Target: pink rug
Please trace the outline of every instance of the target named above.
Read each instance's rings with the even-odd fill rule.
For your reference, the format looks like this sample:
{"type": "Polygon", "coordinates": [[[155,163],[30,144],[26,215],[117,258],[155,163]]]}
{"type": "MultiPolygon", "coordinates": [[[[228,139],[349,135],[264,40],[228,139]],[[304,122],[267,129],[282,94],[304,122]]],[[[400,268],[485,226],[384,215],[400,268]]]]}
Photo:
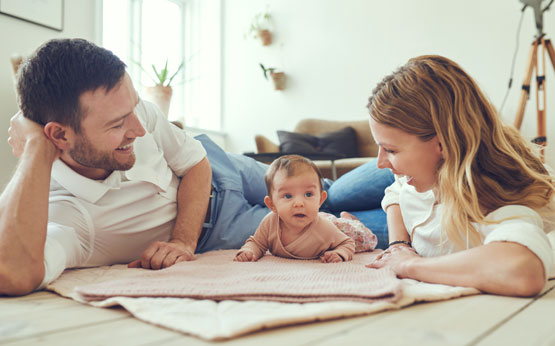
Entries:
{"type": "Polygon", "coordinates": [[[157,271],[133,270],[133,275],[127,275],[123,278],[75,287],[75,291],[82,300],[89,301],[104,300],[111,297],[173,297],[217,300],[257,300],[299,303],[334,301],[352,301],[367,302],[386,301],[395,302],[402,296],[401,281],[389,270],[376,270],[363,267],[376,255],[372,253],[357,254],[352,261],[339,263],[322,263],[317,260],[291,260],[267,255],[257,262],[232,262],[236,251],[216,251],[197,256],[197,260],[190,262],[183,262],[169,268],[157,271]]]}

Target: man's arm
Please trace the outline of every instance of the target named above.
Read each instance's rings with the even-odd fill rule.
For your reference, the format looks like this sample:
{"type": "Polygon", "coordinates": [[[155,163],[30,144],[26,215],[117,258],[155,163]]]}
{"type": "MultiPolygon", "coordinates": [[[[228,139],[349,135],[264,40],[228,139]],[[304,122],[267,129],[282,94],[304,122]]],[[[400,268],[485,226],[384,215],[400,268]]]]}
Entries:
{"type": "Polygon", "coordinates": [[[193,260],[195,251],[207,210],[211,188],[212,174],[210,163],[206,157],[186,172],[182,179],[178,188],[177,201],[178,209],[175,226],[172,232],[172,239],[168,242],[156,242],[150,245],[143,253],[140,260],[132,261],[128,267],[140,267],[150,269],[160,269],[168,267],[179,262],[193,260]]]}
{"type": "Polygon", "coordinates": [[[52,164],[59,155],[57,148],[46,137],[41,126],[23,117],[20,112],[12,118],[9,131],[10,137],[8,141],[15,155],[20,157],[16,171],[0,197],[0,294],[17,295],[29,293],[39,285],[44,275],[44,248],[48,218],[48,199],[52,164]]]}

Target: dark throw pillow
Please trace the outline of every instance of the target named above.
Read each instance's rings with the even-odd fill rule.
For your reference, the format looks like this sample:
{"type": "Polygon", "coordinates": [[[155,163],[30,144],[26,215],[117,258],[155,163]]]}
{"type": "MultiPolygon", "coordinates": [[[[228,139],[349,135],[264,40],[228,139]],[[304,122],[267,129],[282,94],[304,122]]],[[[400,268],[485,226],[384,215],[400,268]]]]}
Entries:
{"type": "Polygon", "coordinates": [[[280,152],[287,153],[307,154],[316,153],[342,154],[346,157],[359,157],[357,139],[355,130],[351,127],[346,127],[337,131],[327,133],[315,136],[307,134],[283,131],[277,131],[280,144],[280,152]]]}

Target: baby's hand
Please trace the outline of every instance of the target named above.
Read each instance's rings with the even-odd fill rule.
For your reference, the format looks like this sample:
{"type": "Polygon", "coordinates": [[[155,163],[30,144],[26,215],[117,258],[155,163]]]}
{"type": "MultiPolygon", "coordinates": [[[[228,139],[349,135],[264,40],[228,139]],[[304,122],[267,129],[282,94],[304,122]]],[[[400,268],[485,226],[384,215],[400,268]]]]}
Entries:
{"type": "Polygon", "coordinates": [[[341,256],[335,252],[330,251],[326,251],[320,258],[320,260],[325,263],[333,263],[342,262],[343,260],[341,256]]]}
{"type": "Polygon", "coordinates": [[[251,261],[257,261],[252,251],[244,250],[244,251],[236,255],[236,256],[234,259],[234,261],[244,262],[251,261]]]}

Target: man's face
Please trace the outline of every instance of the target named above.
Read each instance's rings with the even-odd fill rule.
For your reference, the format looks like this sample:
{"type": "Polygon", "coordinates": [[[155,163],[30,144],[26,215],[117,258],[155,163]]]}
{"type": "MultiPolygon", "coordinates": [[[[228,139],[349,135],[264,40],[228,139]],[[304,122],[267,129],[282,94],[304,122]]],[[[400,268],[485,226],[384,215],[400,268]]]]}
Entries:
{"type": "Polygon", "coordinates": [[[107,94],[103,88],[83,93],[80,98],[80,103],[85,113],[81,126],[81,133],[74,135],[73,144],[62,159],[78,173],[92,179],[105,179],[113,170],[128,170],[135,164],[135,157],[133,143],[135,138],[143,136],[145,132],[137,117],[135,109],[138,103],[138,96],[128,75],[126,73],[121,81],[107,94]]]}

